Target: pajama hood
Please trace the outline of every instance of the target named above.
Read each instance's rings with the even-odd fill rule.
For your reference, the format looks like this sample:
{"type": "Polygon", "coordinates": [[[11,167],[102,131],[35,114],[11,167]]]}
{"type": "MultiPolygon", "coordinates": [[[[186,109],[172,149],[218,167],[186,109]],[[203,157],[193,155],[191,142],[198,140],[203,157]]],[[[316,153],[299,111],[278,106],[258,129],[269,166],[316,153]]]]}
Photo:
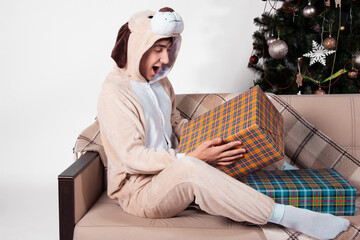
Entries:
{"type": "Polygon", "coordinates": [[[166,77],[174,64],[181,45],[181,37],[180,35],[183,30],[184,26],[181,16],[175,12],[170,8],[161,8],[158,12],[150,11],[150,10],[137,13],[131,17],[129,21],[120,28],[116,41],[116,43],[111,55],[120,71],[130,79],[136,81],[147,81],[141,74],[139,68],[141,59],[145,52],[152,47],[153,44],[160,39],[172,37],[172,45],[169,51],[169,63],[162,66],[156,76],[151,82],[155,82],[166,77]]]}

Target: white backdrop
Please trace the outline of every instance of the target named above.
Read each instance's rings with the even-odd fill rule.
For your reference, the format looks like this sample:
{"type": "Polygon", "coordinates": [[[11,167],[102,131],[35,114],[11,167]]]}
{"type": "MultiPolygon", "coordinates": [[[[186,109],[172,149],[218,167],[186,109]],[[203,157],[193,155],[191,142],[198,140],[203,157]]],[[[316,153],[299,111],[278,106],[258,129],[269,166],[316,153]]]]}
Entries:
{"type": "Polygon", "coordinates": [[[242,92],[252,86],[253,73],[246,67],[252,50],[252,34],[258,28],[253,25],[253,18],[262,15],[265,2],[258,0],[150,0],[134,0],[130,1],[114,0],[64,0],[60,1],[48,0],[0,0],[0,109],[1,113],[0,124],[2,128],[0,142],[1,157],[0,176],[0,239],[58,239],[57,177],[72,161],[72,148],[78,133],[91,123],[95,117],[97,95],[106,76],[113,64],[110,55],[119,28],[135,12],[146,9],[157,10],[165,6],[169,6],[182,15],[185,23],[182,48],[175,66],[169,76],[177,93],[210,92],[242,92]]]}

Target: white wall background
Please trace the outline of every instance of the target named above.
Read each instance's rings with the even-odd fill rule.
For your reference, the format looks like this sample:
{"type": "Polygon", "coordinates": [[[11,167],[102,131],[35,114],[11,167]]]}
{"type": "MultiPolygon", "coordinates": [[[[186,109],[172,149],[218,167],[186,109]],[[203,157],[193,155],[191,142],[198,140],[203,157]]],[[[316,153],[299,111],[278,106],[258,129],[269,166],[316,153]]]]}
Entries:
{"type": "Polygon", "coordinates": [[[57,175],[73,162],[72,149],[78,133],[91,123],[95,117],[97,96],[102,83],[113,64],[110,55],[119,28],[134,12],[147,9],[156,10],[169,5],[182,15],[185,23],[185,29],[183,33],[183,44],[176,64],[169,76],[177,93],[208,92],[237,92],[246,90],[252,85],[253,73],[246,67],[252,50],[252,34],[257,29],[253,24],[253,18],[262,15],[265,2],[258,0],[150,0],[64,0],[60,1],[48,0],[0,0],[0,125],[1,129],[0,146],[1,153],[0,180],[0,239],[58,239],[57,175]]]}

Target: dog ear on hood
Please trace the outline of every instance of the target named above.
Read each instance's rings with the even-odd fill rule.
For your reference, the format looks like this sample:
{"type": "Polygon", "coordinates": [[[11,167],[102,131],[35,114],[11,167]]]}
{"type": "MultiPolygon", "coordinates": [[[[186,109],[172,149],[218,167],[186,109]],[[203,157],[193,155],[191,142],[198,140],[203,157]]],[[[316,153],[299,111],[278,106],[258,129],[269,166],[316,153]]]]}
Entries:
{"type": "Polygon", "coordinates": [[[126,66],[127,60],[127,54],[128,42],[130,34],[131,33],[127,22],[120,28],[117,37],[116,42],[111,54],[112,59],[114,60],[119,68],[123,68],[126,66]]]}

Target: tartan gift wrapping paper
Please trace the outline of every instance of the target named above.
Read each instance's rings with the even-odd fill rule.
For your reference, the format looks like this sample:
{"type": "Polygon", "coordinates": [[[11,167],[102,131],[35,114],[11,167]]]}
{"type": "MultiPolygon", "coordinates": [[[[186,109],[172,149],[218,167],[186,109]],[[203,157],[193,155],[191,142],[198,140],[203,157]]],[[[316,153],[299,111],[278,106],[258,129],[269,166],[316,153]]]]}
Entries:
{"type": "Polygon", "coordinates": [[[242,159],[228,166],[222,166],[216,165],[215,167],[233,177],[243,176],[277,161],[283,158],[284,154],[283,131],[283,120],[280,114],[264,93],[258,85],[247,91],[211,110],[191,120],[185,124],[182,134],[178,151],[184,153],[193,151],[197,146],[205,141],[220,137],[223,139],[223,143],[238,140],[243,141],[243,146],[247,151],[242,159]]]}
{"type": "Polygon", "coordinates": [[[328,213],[340,216],[355,214],[355,209],[356,189],[334,169],[320,169],[316,170],[306,169],[300,170],[274,171],[258,171],[237,179],[274,199],[274,201],[281,204],[292,205],[296,207],[303,208],[318,212],[328,213]]]}

